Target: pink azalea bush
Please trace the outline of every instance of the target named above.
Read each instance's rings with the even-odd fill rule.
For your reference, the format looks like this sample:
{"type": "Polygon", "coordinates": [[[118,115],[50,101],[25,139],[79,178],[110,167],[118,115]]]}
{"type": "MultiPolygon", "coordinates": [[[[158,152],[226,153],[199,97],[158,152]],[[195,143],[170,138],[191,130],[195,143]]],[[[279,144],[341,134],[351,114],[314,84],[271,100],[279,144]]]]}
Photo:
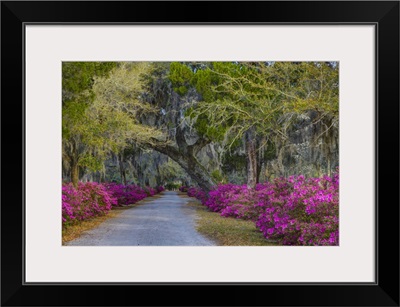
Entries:
{"type": "Polygon", "coordinates": [[[256,190],[250,189],[245,185],[224,184],[222,185],[218,185],[214,191],[210,191],[208,199],[204,203],[211,211],[220,212],[221,216],[255,220],[260,212],[258,205],[257,207],[258,199],[258,194],[256,190]]]}
{"type": "Polygon", "coordinates": [[[188,187],[187,194],[188,196],[197,198],[198,199],[204,204],[208,197],[206,193],[202,190],[200,188],[190,187],[189,189],[188,187]]]}
{"type": "Polygon", "coordinates": [[[154,196],[156,193],[157,195],[157,193],[156,189],[155,189],[151,187],[147,186],[143,188],[144,192],[148,195],[146,196],[154,196]]]}
{"type": "Polygon", "coordinates": [[[258,205],[262,208],[262,212],[259,216],[256,222],[256,226],[260,229],[266,238],[277,242],[284,245],[339,245],[339,178],[337,173],[332,177],[312,178],[306,179],[302,176],[290,177],[287,179],[282,178],[275,180],[274,185],[261,190],[266,195],[260,198],[258,205]]]}
{"type": "Polygon", "coordinates": [[[156,189],[157,194],[162,192],[166,189],[162,186],[157,186],[156,189]]]}
{"type": "Polygon", "coordinates": [[[212,211],[220,213],[221,216],[252,220],[267,239],[282,245],[339,245],[339,176],[338,171],[332,177],[326,176],[319,178],[306,178],[302,176],[292,176],[288,178],[279,178],[271,182],[256,185],[253,190],[244,185],[224,184],[216,186],[208,195],[198,188],[188,188],[188,195],[197,198],[212,211]]]}
{"type": "Polygon", "coordinates": [[[75,188],[71,183],[62,183],[62,221],[63,225],[68,225],[75,221],[86,220],[97,216],[106,214],[113,206],[121,206],[133,204],[149,196],[152,196],[163,191],[165,189],[161,186],[157,187],[156,189],[149,187],[142,188],[136,185],[125,185],[113,183],[106,183],[102,184],[95,182],[89,182],[85,183],[79,182],[78,187],[75,188]]]}
{"type": "Polygon", "coordinates": [[[117,199],[117,206],[121,206],[133,204],[147,197],[148,193],[140,187],[136,185],[126,185],[114,183],[105,183],[104,185],[106,189],[113,197],[117,199]]]}
{"type": "Polygon", "coordinates": [[[256,221],[258,214],[262,211],[258,205],[259,201],[259,196],[256,190],[247,188],[247,185],[224,184],[220,184],[210,191],[208,195],[201,189],[194,187],[188,188],[188,196],[195,197],[201,201],[203,205],[207,206],[212,212],[219,212],[221,216],[228,217],[233,217],[243,219],[256,221]]]}
{"type": "Polygon", "coordinates": [[[89,219],[95,216],[106,214],[112,207],[112,206],[117,204],[117,199],[108,193],[108,192],[104,186],[95,182],[81,183],[81,181],[76,189],[71,183],[62,185],[62,219],[63,223],[67,224],[74,220],[82,220],[89,219]]]}

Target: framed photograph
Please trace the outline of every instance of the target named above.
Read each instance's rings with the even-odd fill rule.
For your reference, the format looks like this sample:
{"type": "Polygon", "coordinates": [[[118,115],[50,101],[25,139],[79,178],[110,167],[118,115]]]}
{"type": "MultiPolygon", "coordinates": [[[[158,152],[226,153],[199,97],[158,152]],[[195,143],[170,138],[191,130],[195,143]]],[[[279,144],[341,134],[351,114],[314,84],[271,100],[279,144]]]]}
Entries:
{"type": "Polygon", "coordinates": [[[190,2],[146,1],[33,2],[3,1],[1,5],[2,178],[1,239],[1,304],[5,306],[166,306],[170,305],[207,306],[399,306],[399,1],[378,1],[331,2],[327,1],[190,2]],[[189,303],[181,294],[186,293],[192,298],[189,303]]]}

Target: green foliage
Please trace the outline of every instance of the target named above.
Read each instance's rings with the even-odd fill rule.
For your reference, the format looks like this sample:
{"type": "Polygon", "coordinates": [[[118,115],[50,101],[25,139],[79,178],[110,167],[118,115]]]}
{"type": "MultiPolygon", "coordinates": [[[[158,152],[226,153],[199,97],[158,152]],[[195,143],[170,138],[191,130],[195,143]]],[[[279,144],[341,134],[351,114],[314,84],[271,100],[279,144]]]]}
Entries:
{"type": "Polygon", "coordinates": [[[178,190],[181,185],[180,183],[170,182],[168,182],[165,186],[166,189],[169,190],[178,190]]]}
{"type": "MultiPolygon", "coordinates": [[[[91,120],[96,121],[105,128],[104,132],[105,140],[107,144],[114,142],[114,146],[121,149],[125,146],[128,140],[132,141],[138,144],[147,144],[153,139],[159,138],[163,136],[163,132],[154,127],[148,126],[140,123],[139,119],[142,114],[156,114],[159,110],[142,99],[143,91],[147,85],[146,76],[152,73],[153,66],[147,62],[140,62],[136,63],[121,63],[118,67],[113,70],[107,78],[97,78],[93,86],[93,92],[97,95],[92,105],[91,111],[93,115],[91,120]]],[[[116,148],[112,148],[113,152],[118,150],[116,148]]]]}
{"type": "Polygon", "coordinates": [[[191,82],[192,76],[193,78],[193,73],[190,68],[186,65],[182,64],[178,62],[173,62],[170,64],[170,68],[169,72],[168,77],[172,84],[175,92],[183,96],[184,95],[188,92],[188,88],[191,82]]]}
{"type": "Polygon", "coordinates": [[[62,110],[62,133],[63,139],[68,139],[74,134],[79,133],[79,129],[81,128],[81,123],[85,122],[85,112],[87,108],[87,105],[83,103],[74,101],[69,101],[64,104],[62,110]]]}
{"type": "Polygon", "coordinates": [[[224,176],[221,172],[221,171],[217,169],[215,170],[211,173],[211,177],[216,181],[214,182],[221,183],[225,183],[227,182],[225,177],[224,176]]]}
{"type": "Polygon", "coordinates": [[[322,113],[338,115],[338,68],[337,64],[318,62],[268,62],[213,62],[194,73],[191,83],[202,96],[202,101],[190,110],[190,116],[200,121],[195,127],[213,139],[218,135],[220,140],[221,133],[228,134],[229,143],[230,147],[250,129],[254,129],[257,136],[269,135],[273,133],[279,133],[281,126],[279,120],[283,114],[296,112],[300,113],[310,110],[316,110],[322,113]]]}
{"type": "MultiPolygon", "coordinates": [[[[266,99],[266,95],[259,83],[261,79],[256,69],[250,65],[245,63],[231,62],[214,62],[208,64],[202,69],[196,71],[191,82],[196,89],[202,96],[202,101],[195,106],[190,112],[190,116],[197,119],[198,123],[195,126],[199,131],[215,141],[220,141],[224,138],[230,140],[229,147],[236,143],[248,129],[255,125],[259,131],[267,130],[261,124],[265,122],[271,123],[273,121],[266,121],[267,110],[276,107],[275,101],[266,99]]],[[[267,91],[270,96],[272,95],[267,91]]]]}
{"type": "Polygon", "coordinates": [[[209,67],[206,68],[201,70],[196,71],[191,82],[191,83],[202,96],[204,100],[208,101],[213,100],[220,98],[218,94],[212,90],[213,86],[217,85],[219,81],[219,79],[217,75],[213,73],[209,67]]]}
{"type": "Polygon", "coordinates": [[[332,67],[331,64],[323,62],[319,62],[315,63],[303,63],[299,64],[301,72],[297,79],[299,85],[296,94],[296,98],[292,100],[292,105],[294,112],[301,113],[308,110],[315,110],[321,113],[329,114],[335,117],[338,117],[339,107],[339,86],[338,65],[332,67]]]}
{"type": "Polygon", "coordinates": [[[244,169],[246,166],[246,158],[244,155],[234,154],[225,153],[225,154],[222,159],[223,165],[222,169],[224,173],[227,173],[233,170],[237,170],[244,169]]]}
{"type": "Polygon", "coordinates": [[[185,116],[186,116],[190,119],[193,124],[193,126],[196,130],[199,135],[208,137],[210,139],[217,142],[221,142],[226,134],[227,130],[227,126],[222,123],[219,125],[210,125],[209,117],[208,114],[202,113],[197,113],[194,108],[190,108],[185,112],[185,116]]]}
{"type": "Polygon", "coordinates": [[[92,154],[86,153],[81,158],[79,162],[79,165],[86,168],[92,172],[94,172],[102,170],[103,165],[103,161],[97,157],[92,154]]]}
{"type": "Polygon", "coordinates": [[[92,90],[95,77],[100,76],[107,76],[111,69],[116,67],[116,63],[110,62],[62,62],[62,69],[62,133],[64,142],[70,142],[72,138],[76,141],[84,139],[88,137],[87,132],[90,131],[90,126],[92,122],[87,115],[87,110],[93,101],[95,96],[92,90]]]}
{"type": "Polygon", "coordinates": [[[95,76],[107,76],[111,69],[112,69],[118,65],[114,62],[62,62],[62,81],[63,99],[63,103],[70,101],[80,101],[91,100],[95,97],[91,91],[95,76]]]}

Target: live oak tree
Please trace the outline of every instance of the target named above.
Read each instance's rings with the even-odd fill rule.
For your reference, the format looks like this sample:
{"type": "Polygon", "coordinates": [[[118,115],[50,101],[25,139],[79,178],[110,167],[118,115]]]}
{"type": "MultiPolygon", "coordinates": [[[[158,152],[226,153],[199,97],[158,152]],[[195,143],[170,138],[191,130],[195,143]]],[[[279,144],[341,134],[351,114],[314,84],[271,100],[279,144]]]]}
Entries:
{"type": "Polygon", "coordinates": [[[329,118],[337,118],[338,91],[337,64],[312,62],[214,62],[212,63],[172,63],[170,77],[175,86],[175,90],[182,95],[186,94],[188,88],[195,87],[202,97],[189,111],[189,116],[195,119],[197,129],[211,139],[218,140],[223,136],[225,143],[229,149],[240,140],[245,144],[247,167],[247,183],[249,187],[254,187],[257,182],[260,169],[260,155],[268,143],[273,143],[278,138],[286,138],[285,131],[291,121],[281,121],[287,114],[299,114],[308,110],[321,110],[321,120],[329,118]]]}
{"type": "Polygon", "coordinates": [[[281,93],[270,83],[266,77],[267,64],[258,63],[218,62],[214,62],[193,72],[189,83],[195,87],[202,96],[202,100],[197,103],[190,111],[190,116],[200,123],[203,121],[207,123],[204,128],[204,134],[214,139],[223,138],[226,145],[229,149],[239,142],[243,142],[245,146],[247,165],[247,183],[249,187],[254,187],[257,181],[257,151],[265,144],[261,144],[262,136],[268,134],[275,126],[277,117],[281,113],[283,108],[280,97],[281,93]]]}
{"type": "Polygon", "coordinates": [[[286,100],[288,106],[279,126],[280,148],[281,152],[287,144],[288,138],[287,132],[290,125],[296,125],[305,118],[312,118],[311,124],[315,133],[309,141],[308,148],[319,148],[324,157],[326,164],[326,169],[317,173],[318,176],[325,172],[330,176],[333,170],[332,163],[334,154],[337,154],[338,148],[339,103],[339,62],[299,62],[295,63],[285,62],[279,62],[274,65],[274,72],[275,76],[274,81],[281,89],[289,94],[286,100]]]}
{"type": "Polygon", "coordinates": [[[67,165],[70,179],[74,185],[78,184],[80,169],[84,167],[88,167],[94,170],[101,167],[99,161],[94,157],[95,145],[98,141],[98,137],[97,130],[101,128],[88,117],[88,110],[95,96],[92,89],[95,76],[106,76],[111,69],[117,65],[115,63],[107,62],[63,62],[62,67],[62,135],[63,163],[67,165]]]}
{"type": "MultiPolygon", "coordinates": [[[[168,156],[187,172],[198,185],[205,190],[209,190],[215,183],[203,166],[197,160],[196,155],[203,147],[209,143],[208,139],[199,137],[193,142],[188,142],[185,129],[184,117],[180,116],[176,108],[169,109],[161,106],[166,103],[162,98],[153,99],[156,95],[154,85],[160,77],[156,75],[161,71],[156,64],[140,62],[142,63],[123,63],[113,70],[107,78],[96,78],[93,88],[96,97],[93,104],[93,112],[101,122],[107,122],[108,130],[112,140],[115,131],[117,139],[134,142],[136,146],[152,149],[168,156]],[[111,129],[114,120],[116,129],[111,129]],[[123,131],[126,135],[121,134],[121,127],[123,131]],[[154,123],[156,118],[159,123],[154,123]]],[[[164,92],[161,97],[166,97],[164,92]]]]}

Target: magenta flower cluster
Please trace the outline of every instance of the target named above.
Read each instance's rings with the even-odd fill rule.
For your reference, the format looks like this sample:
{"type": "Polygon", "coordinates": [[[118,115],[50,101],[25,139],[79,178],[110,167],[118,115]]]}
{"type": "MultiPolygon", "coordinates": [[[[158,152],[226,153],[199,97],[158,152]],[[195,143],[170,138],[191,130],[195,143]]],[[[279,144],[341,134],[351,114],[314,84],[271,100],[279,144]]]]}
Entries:
{"type": "Polygon", "coordinates": [[[68,223],[74,220],[84,220],[89,219],[95,216],[102,215],[111,210],[112,206],[117,204],[117,199],[111,195],[103,185],[95,182],[81,183],[81,181],[76,189],[71,183],[62,185],[62,220],[63,224],[68,223]]]}
{"type": "Polygon", "coordinates": [[[187,191],[188,196],[197,198],[198,199],[204,204],[206,202],[208,198],[207,193],[206,193],[202,190],[198,188],[193,187],[189,187],[187,191]]]}
{"type": "Polygon", "coordinates": [[[161,186],[156,188],[146,187],[142,188],[136,185],[125,185],[113,183],[105,183],[101,184],[96,182],[90,182],[84,183],[80,182],[76,188],[70,183],[63,183],[62,188],[62,219],[63,225],[67,225],[76,220],[86,220],[97,216],[106,214],[114,206],[121,206],[133,204],[149,196],[152,196],[163,191],[165,189],[161,186]]]}
{"type": "Polygon", "coordinates": [[[105,183],[104,186],[109,193],[113,197],[117,199],[117,206],[122,206],[126,205],[133,204],[147,197],[147,196],[151,196],[155,194],[154,189],[147,191],[136,185],[126,185],[114,183],[105,183]]]}
{"type": "Polygon", "coordinates": [[[319,178],[306,178],[302,176],[292,176],[288,178],[279,178],[274,181],[256,185],[255,189],[251,189],[244,185],[225,184],[219,185],[207,195],[198,188],[189,188],[188,195],[200,199],[211,211],[219,212],[221,216],[252,220],[267,239],[282,245],[339,245],[339,175],[337,171],[332,177],[326,176],[319,178]]]}
{"type": "Polygon", "coordinates": [[[209,192],[209,197],[203,202],[211,211],[218,212],[225,217],[233,217],[243,219],[250,219],[254,220],[260,212],[259,208],[256,204],[259,202],[257,190],[249,189],[246,185],[224,184],[223,185],[219,185],[213,190],[209,192]]]}
{"type": "Polygon", "coordinates": [[[155,188],[156,192],[156,193],[160,193],[166,189],[162,186],[158,186],[155,188]]]}

